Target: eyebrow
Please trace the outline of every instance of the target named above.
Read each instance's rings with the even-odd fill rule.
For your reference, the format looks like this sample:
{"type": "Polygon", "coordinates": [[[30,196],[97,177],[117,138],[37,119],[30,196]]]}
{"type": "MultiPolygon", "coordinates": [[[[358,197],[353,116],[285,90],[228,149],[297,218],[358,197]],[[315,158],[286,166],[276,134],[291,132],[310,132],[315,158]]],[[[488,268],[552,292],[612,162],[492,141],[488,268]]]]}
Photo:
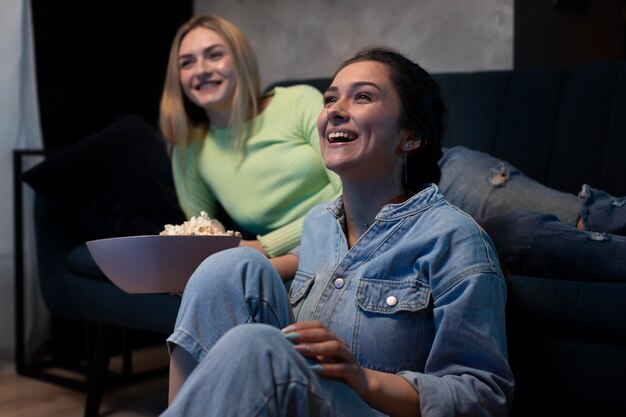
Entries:
{"type": "MultiPolygon", "coordinates": [[[[359,87],[368,86],[374,87],[382,93],[382,89],[376,84],[372,82],[364,81],[357,81],[359,82],[352,83],[350,87],[350,91],[352,91],[359,88],[359,87]]],[[[327,88],[326,92],[336,92],[339,90],[338,87],[334,86],[329,86],[331,87],[327,88]]]]}
{"type": "MultiPolygon", "coordinates": [[[[226,48],[223,44],[214,44],[202,50],[202,53],[210,52],[214,49],[219,47],[226,48]]],[[[178,56],[178,58],[179,60],[183,58],[190,57],[194,55],[193,53],[188,53],[186,54],[182,54],[178,56]]]]}

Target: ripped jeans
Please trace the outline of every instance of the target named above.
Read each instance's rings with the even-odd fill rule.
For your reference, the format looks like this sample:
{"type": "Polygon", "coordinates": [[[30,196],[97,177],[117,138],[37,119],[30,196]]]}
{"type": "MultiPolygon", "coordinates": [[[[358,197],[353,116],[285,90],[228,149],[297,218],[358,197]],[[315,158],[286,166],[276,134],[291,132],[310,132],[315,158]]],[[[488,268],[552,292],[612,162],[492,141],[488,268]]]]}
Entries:
{"type": "Polygon", "coordinates": [[[531,211],[554,215],[562,222],[569,225],[575,225],[581,216],[586,230],[597,232],[621,235],[626,235],[626,198],[616,198],[603,191],[594,189],[585,184],[578,196],[553,189],[527,177],[509,163],[493,157],[485,153],[461,147],[445,148],[444,155],[439,163],[442,173],[439,187],[447,200],[475,218],[477,221],[518,211],[531,211]]]}
{"type": "Polygon", "coordinates": [[[610,282],[620,281],[626,282],[626,218],[626,198],[616,198],[603,191],[594,189],[585,184],[578,195],[557,191],[527,177],[512,165],[484,153],[461,147],[446,148],[440,163],[442,177],[439,186],[447,200],[475,218],[492,238],[503,263],[511,273],[578,280],[585,280],[592,276],[599,280],[610,282]],[[586,231],[577,230],[575,226],[581,217],[586,231]]]}

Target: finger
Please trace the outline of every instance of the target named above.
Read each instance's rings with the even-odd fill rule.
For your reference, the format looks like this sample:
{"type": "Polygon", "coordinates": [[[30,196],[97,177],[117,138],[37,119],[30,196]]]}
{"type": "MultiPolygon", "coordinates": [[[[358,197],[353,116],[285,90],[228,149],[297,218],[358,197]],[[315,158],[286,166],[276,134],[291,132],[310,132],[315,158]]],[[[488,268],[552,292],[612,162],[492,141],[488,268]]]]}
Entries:
{"type": "Polygon", "coordinates": [[[321,342],[329,340],[337,340],[339,339],[335,334],[324,328],[313,328],[311,329],[302,329],[295,332],[298,336],[297,341],[301,343],[314,343],[321,342]]]}
{"type": "Polygon", "coordinates": [[[296,327],[290,328],[288,327],[283,330],[285,337],[295,343],[311,343],[324,341],[326,340],[339,339],[335,334],[331,332],[327,329],[323,327],[295,328],[296,327]]]}
{"type": "Polygon", "coordinates": [[[286,333],[296,332],[300,330],[315,328],[323,328],[321,322],[317,321],[307,321],[303,322],[297,322],[290,325],[282,329],[283,332],[286,333]]]}
{"type": "Polygon", "coordinates": [[[345,343],[337,340],[330,340],[325,342],[313,343],[304,343],[295,345],[294,348],[296,350],[304,356],[311,357],[317,357],[321,362],[328,363],[346,362],[347,363],[357,363],[351,352],[345,343]]]}
{"type": "Polygon", "coordinates": [[[360,374],[360,369],[357,364],[339,363],[320,363],[322,364],[317,364],[310,366],[311,370],[317,374],[322,376],[334,378],[349,379],[351,376],[360,374]]]}

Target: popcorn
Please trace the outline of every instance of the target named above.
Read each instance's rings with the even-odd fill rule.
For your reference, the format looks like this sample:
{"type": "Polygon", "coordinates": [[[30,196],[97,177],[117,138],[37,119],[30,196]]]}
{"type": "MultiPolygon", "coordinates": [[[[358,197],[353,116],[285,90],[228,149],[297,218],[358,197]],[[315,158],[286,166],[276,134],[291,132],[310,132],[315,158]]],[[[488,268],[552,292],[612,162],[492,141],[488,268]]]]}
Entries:
{"type": "Polygon", "coordinates": [[[194,216],[189,220],[180,225],[176,225],[166,224],[163,231],[158,234],[171,236],[174,235],[200,235],[204,236],[209,235],[232,236],[242,236],[239,232],[228,230],[230,231],[225,231],[223,226],[219,221],[210,219],[205,211],[201,211],[200,216],[194,216]]]}

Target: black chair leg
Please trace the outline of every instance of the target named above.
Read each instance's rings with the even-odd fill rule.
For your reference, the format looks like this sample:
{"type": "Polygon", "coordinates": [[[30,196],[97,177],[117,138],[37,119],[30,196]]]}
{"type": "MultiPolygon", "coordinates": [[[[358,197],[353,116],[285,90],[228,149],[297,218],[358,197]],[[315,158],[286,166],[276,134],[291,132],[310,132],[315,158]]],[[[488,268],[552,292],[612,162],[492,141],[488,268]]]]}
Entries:
{"type": "Polygon", "coordinates": [[[95,344],[89,367],[87,378],[87,396],[84,417],[98,417],[100,405],[106,384],[105,380],[107,376],[110,357],[110,352],[112,332],[112,327],[107,325],[98,325],[95,344]]]}

